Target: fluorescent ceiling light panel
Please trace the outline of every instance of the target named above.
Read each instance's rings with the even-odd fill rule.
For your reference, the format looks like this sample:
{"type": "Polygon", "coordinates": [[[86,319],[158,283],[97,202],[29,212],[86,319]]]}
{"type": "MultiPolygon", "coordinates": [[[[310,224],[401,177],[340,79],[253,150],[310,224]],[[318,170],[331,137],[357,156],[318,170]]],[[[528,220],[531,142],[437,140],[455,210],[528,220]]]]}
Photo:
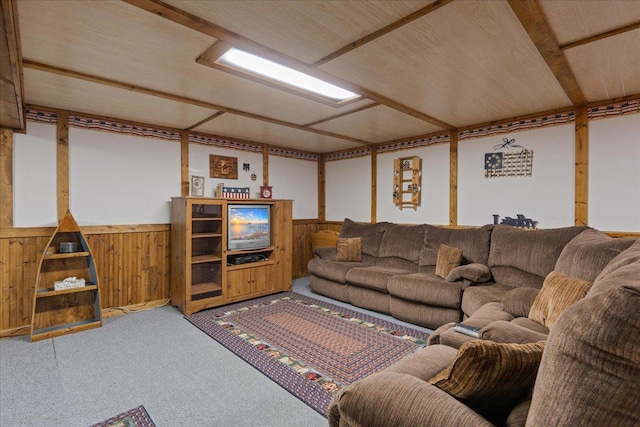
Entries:
{"type": "Polygon", "coordinates": [[[255,55],[233,48],[232,48],[219,58],[217,62],[230,66],[241,69],[254,74],[292,86],[338,101],[342,101],[358,97],[359,95],[324,81],[301,72],[255,55]]]}

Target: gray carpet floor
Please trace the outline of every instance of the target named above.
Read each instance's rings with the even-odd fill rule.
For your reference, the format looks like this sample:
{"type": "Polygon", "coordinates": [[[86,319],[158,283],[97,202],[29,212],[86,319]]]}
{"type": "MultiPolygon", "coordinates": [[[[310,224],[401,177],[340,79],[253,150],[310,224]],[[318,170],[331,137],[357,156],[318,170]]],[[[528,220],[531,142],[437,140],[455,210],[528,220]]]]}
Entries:
{"type": "MultiPolygon", "coordinates": [[[[101,328],[32,343],[26,335],[0,340],[0,426],[87,426],[143,404],[158,427],[186,426],[239,427],[246,426],[311,427],[328,425],[326,419],[185,320],[180,312],[171,306],[105,319],[101,328]]],[[[335,301],[310,292],[308,278],[294,280],[293,291],[337,304],[335,301]]],[[[400,324],[409,325],[395,319],[343,304],[338,304],[400,324]]],[[[429,330],[410,325],[421,330],[429,330]]]]}

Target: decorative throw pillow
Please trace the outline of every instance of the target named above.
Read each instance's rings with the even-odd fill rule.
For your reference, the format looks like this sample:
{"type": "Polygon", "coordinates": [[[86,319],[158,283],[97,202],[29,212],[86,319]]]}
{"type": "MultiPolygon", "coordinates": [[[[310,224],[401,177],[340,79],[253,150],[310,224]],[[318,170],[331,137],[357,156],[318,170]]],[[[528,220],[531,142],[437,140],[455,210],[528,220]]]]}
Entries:
{"type": "Polygon", "coordinates": [[[545,279],[542,288],[536,297],[530,310],[528,318],[544,325],[550,329],[562,312],[568,307],[579,300],[585,297],[587,293],[593,284],[590,282],[565,276],[553,270],[545,279]]]}
{"type": "Polygon", "coordinates": [[[545,341],[524,344],[498,343],[486,340],[473,340],[465,343],[461,346],[455,359],[451,365],[428,381],[449,394],[464,401],[481,414],[498,414],[507,410],[534,385],[545,344],[545,341]]]}
{"type": "Polygon", "coordinates": [[[439,248],[436,265],[435,274],[439,276],[445,280],[449,274],[454,268],[459,266],[462,260],[462,250],[457,248],[452,247],[442,244],[439,248]]]}
{"type": "Polygon", "coordinates": [[[337,238],[337,254],[336,261],[345,261],[358,262],[362,261],[362,254],[361,250],[362,244],[362,237],[357,237],[353,238],[337,238]]]}

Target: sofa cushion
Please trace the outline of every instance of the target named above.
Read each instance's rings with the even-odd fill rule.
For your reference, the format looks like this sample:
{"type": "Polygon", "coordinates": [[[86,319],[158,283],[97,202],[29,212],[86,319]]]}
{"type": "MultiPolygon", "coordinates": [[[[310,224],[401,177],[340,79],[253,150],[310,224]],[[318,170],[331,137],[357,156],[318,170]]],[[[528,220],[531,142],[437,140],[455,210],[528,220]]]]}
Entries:
{"type": "Polygon", "coordinates": [[[516,288],[509,291],[503,296],[502,301],[504,310],[515,317],[526,317],[528,316],[534,301],[539,292],[539,289],[523,287],[519,288],[516,288]]]}
{"type": "Polygon", "coordinates": [[[570,241],[563,249],[555,265],[554,270],[566,276],[593,282],[598,275],[613,258],[633,244],[636,238],[613,238],[595,229],[589,229],[584,231],[570,241]]]}
{"type": "Polygon", "coordinates": [[[461,249],[448,246],[443,244],[439,248],[436,265],[436,275],[441,277],[441,278],[445,279],[454,268],[459,266],[462,260],[463,253],[461,249]]]}
{"type": "Polygon", "coordinates": [[[403,275],[411,273],[411,271],[393,268],[377,266],[370,266],[366,267],[358,267],[350,269],[345,276],[347,282],[351,285],[368,288],[387,293],[387,283],[390,278],[397,275],[403,275]]]}
{"type": "Polygon", "coordinates": [[[561,313],[568,307],[577,301],[585,297],[593,283],[586,281],[567,277],[554,271],[549,274],[545,280],[542,288],[536,297],[529,313],[528,318],[537,322],[551,329],[554,323],[561,313]]]}
{"type": "Polygon", "coordinates": [[[493,322],[481,329],[480,334],[481,339],[504,343],[518,343],[522,344],[527,343],[533,343],[546,340],[548,335],[548,330],[545,332],[541,332],[519,325],[514,322],[510,322],[501,320],[498,320],[493,322]]]}
{"type": "Polygon", "coordinates": [[[337,238],[337,250],[336,261],[345,262],[358,262],[362,261],[362,237],[355,237],[351,238],[337,238]]]}
{"type": "Polygon", "coordinates": [[[527,230],[504,225],[496,225],[491,236],[491,245],[488,264],[489,267],[500,266],[514,267],[526,272],[545,277],[553,270],[556,262],[566,244],[573,238],[586,229],[586,227],[573,227],[539,230],[527,230]]]}
{"type": "Polygon", "coordinates": [[[340,231],[339,237],[362,237],[362,253],[376,257],[379,257],[379,249],[385,229],[390,224],[386,222],[372,223],[374,224],[359,223],[355,222],[346,217],[340,231]]]}
{"type": "Polygon", "coordinates": [[[491,273],[489,269],[486,265],[478,263],[472,263],[465,265],[459,266],[451,270],[446,277],[446,280],[452,282],[465,279],[475,283],[483,283],[489,280],[491,276],[491,273]]]}
{"type": "Polygon", "coordinates": [[[455,308],[459,308],[462,294],[461,284],[455,283],[451,283],[433,274],[416,273],[406,275],[391,277],[387,284],[387,290],[392,295],[410,301],[419,302],[435,306],[455,308]]]}
{"type": "Polygon", "coordinates": [[[458,229],[445,228],[426,225],[425,227],[424,242],[419,260],[419,265],[423,266],[430,265],[436,265],[439,249],[442,244],[462,249],[463,253],[463,264],[476,263],[487,264],[491,235],[491,231],[494,225],[486,225],[480,228],[458,229]]]}
{"type": "Polygon", "coordinates": [[[567,309],[558,319],[550,333],[537,378],[527,422],[530,426],[640,426],[640,412],[637,407],[640,394],[640,306],[640,266],[636,266],[635,279],[625,282],[619,281],[618,286],[598,293],[590,294],[567,309]]]}
{"type": "Polygon", "coordinates": [[[395,257],[407,260],[417,264],[419,259],[424,237],[425,225],[407,225],[389,224],[386,228],[380,246],[379,253],[379,257],[395,257]]]}
{"type": "Polygon", "coordinates": [[[429,383],[434,385],[466,403],[481,414],[494,418],[496,414],[502,413],[514,406],[517,401],[533,387],[544,348],[545,342],[522,344],[504,344],[481,340],[473,340],[461,345],[456,358],[450,366],[429,380],[429,383]]]}
{"type": "Polygon", "coordinates": [[[346,273],[351,269],[355,267],[360,267],[368,265],[370,264],[359,262],[338,262],[316,258],[312,258],[309,262],[307,267],[309,272],[310,273],[316,276],[334,281],[342,284],[346,283],[346,273]]]}
{"type": "Polygon", "coordinates": [[[465,289],[463,295],[461,307],[463,312],[468,316],[470,316],[476,312],[479,308],[488,303],[493,302],[500,302],[504,294],[514,288],[512,286],[500,283],[486,283],[488,284],[483,284],[471,286],[465,289]]]}

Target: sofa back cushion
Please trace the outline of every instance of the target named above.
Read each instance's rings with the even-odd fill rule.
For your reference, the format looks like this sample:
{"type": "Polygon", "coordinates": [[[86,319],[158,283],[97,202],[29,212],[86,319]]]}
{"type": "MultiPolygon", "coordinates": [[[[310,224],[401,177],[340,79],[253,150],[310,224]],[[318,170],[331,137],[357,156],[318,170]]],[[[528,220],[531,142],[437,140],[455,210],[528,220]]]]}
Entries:
{"type": "Polygon", "coordinates": [[[515,287],[526,287],[539,289],[542,287],[545,277],[523,271],[517,268],[504,266],[495,266],[490,268],[491,274],[495,283],[506,284],[515,287]]]}
{"type": "Polygon", "coordinates": [[[514,267],[525,272],[545,277],[554,269],[557,260],[566,244],[572,239],[588,227],[573,227],[539,230],[527,230],[504,225],[496,225],[491,236],[491,244],[488,263],[489,267],[500,266],[514,267]]]}
{"type": "Polygon", "coordinates": [[[526,426],[636,426],[640,425],[640,412],[637,407],[640,394],[640,295],[640,268],[636,268],[635,279],[626,282],[618,280],[618,286],[596,294],[590,294],[567,309],[558,319],[549,335],[537,377],[526,426]]]}
{"type": "Polygon", "coordinates": [[[616,287],[623,283],[638,283],[640,276],[640,238],[635,243],[615,257],[609,263],[601,272],[596,279],[589,293],[592,294],[603,292],[611,288],[616,287]]]}
{"type": "Polygon", "coordinates": [[[379,249],[385,230],[388,225],[387,221],[373,224],[359,223],[355,222],[348,218],[345,218],[340,232],[339,237],[344,238],[362,237],[362,253],[371,256],[375,257],[379,256],[379,249]]]}
{"type": "Polygon", "coordinates": [[[594,282],[597,276],[612,259],[632,245],[638,239],[632,238],[613,238],[595,229],[589,229],[582,232],[566,244],[559,257],[556,262],[554,270],[569,277],[585,280],[590,282],[594,282]]]}
{"type": "Polygon", "coordinates": [[[460,229],[454,229],[425,225],[424,242],[420,255],[419,262],[420,266],[436,265],[440,245],[445,245],[457,248],[462,250],[463,254],[462,264],[476,263],[487,264],[491,237],[491,231],[494,225],[486,225],[480,228],[460,229]]]}
{"type": "Polygon", "coordinates": [[[388,224],[384,232],[380,246],[379,253],[379,257],[397,257],[417,264],[420,256],[424,237],[425,225],[408,225],[388,224]]]}

